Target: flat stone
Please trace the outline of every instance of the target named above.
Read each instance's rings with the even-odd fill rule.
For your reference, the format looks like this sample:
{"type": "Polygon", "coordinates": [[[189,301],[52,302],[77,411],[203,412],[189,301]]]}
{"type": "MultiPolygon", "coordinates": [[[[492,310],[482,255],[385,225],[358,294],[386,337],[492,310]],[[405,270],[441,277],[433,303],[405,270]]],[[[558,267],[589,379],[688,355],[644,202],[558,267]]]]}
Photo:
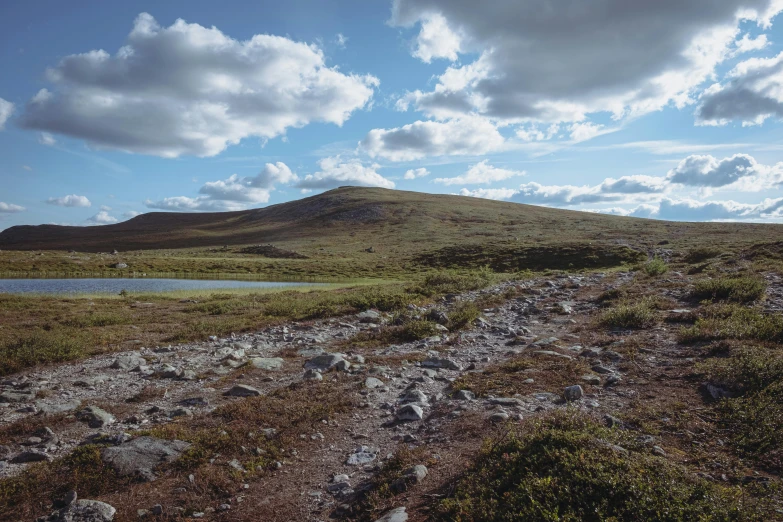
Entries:
{"type": "Polygon", "coordinates": [[[440,368],[452,370],[461,371],[462,367],[455,361],[453,359],[447,358],[430,357],[421,363],[423,367],[428,368],[440,368]]]}
{"type": "Polygon", "coordinates": [[[489,419],[491,422],[496,423],[507,421],[510,417],[508,413],[504,412],[498,412],[493,414],[492,414],[489,419]]]}
{"type": "Polygon", "coordinates": [[[30,390],[18,391],[14,390],[12,391],[8,391],[0,392],[0,403],[17,403],[32,402],[35,398],[36,394],[36,390],[30,390]]]}
{"type": "Polygon", "coordinates": [[[72,411],[81,407],[81,401],[77,399],[71,400],[59,403],[51,403],[43,401],[37,401],[35,404],[38,413],[42,415],[52,415],[72,411]]]}
{"type": "Polygon", "coordinates": [[[106,503],[93,500],[75,500],[66,507],[54,512],[48,516],[40,517],[35,522],[113,522],[116,511],[114,507],[106,503]]]}
{"type": "Polygon", "coordinates": [[[244,397],[260,396],[261,392],[255,388],[251,386],[242,384],[239,384],[234,386],[222,394],[225,396],[244,397]]]}
{"type": "Polygon", "coordinates": [[[284,359],[280,358],[254,358],[250,360],[250,365],[255,368],[264,370],[273,371],[280,370],[284,363],[284,359]]]}
{"type": "Polygon", "coordinates": [[[153,470],[162,463],[176,461],[182,453],[190,447],[189,443],[177,440],[165,440],[147,436],[142,436],[117,446],[102,448],[101,453],[102,461],[108,464],[121,476],[134,476],[146,481],[153,481],[156,477],[153,470]]]}
{"type": "Polygon", "coordinates": [[[304,364],[304,368],[307,369],[326,371],[330,370],[335,367],[344,362],[347,363],[341,354],[322,354],[311,359],[304,364]]]}
{"type": "Polygon", "coordinates": [[[461,400],[470,401],[475,400],[475,394],[472,392],[468,390],[459,390],[454,394],[454,398],[457,400],[461,400]]]}
{"type": "Polygon", "coordinates": [[[88,406],[81,410],[76,415],[77,419],[87,423],[90,428],[100,428],[115,422],[114,416],[102,409],[95,406],[88,406]]]}
{"type": "Polygon", "coordinates": [[[524,404],[520,399],[514,398],[492,398],[489,402],[494,405],[509,406],[520,406],[524,404]]]}
{"type": "Polygon", "coordinates": [[[531,353],[536,355],[540,355],[561,358],[569,360],[573,360],[573,357],[565,354],[563,354],[549,350],[536,350],[531,353]]]}
{"type": "Polygon", "coordinates": [[[383,387],[384,385],[383,381],[377,378],[373,377],[368,377],[365,381],[365,387],[369,389],[374,389],[383,387]]]}
{"type": "Polygon", "coordinates": [[[600,385],[601,381],[600,377],[596,375],[592,374],[585,374],[580,378],[588,384],[595,385],[600,385]]]}
{"type": "Polygon", "coordinates": [[[357,448],[355,452],[348,457],[345,464],[353,466],[362,465],[374,461],[377,457],[377,449],[366,446],[362,446],[357,448]]]}
{"type": "Polygon", "coordinates": [[[142,356],[135,354],[130,355],[126,355],[117,357],[112,363],[109,367],[113,369],[117,369],[122,370],[129,371],[137,367],[146,365],[146,361],[142,356]]]}
{"type": "Polygon", "coordinates": [[[380,518],[374,522],[407,522],[408,518],[405,507],[399,507],[387,512],[380,518]]]}
{"type": "Polygon", "coordinates": [[[49,461],[53,460],[51,456],[43,452],[35,450],[30,450],[21,452],[10,460],[11,463],[25,463],[45,461],[49,461]]]}
{"type": "Polygon", "coordinates": [[[304,372],[303,378],[306,380],[322,381],[323,377],[321,373],[313,369],[309,369],[304,372]]]}
{"type": "Polygon", "coordinates": [[[426,394],[419,390],[413,389],[408,391],[402,396],[401,401],[403,403],[415,403],[428,404],[428,398],[426,394]]]}

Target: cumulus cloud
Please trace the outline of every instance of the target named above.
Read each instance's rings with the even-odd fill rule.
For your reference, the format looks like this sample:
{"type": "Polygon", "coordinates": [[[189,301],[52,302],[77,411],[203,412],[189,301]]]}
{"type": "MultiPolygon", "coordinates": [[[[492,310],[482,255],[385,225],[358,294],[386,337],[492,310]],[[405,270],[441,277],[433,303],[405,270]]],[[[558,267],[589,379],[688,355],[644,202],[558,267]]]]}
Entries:
{"type": "Polygon", "coordinates": [[[90,207],[92,202],[85,196],[81,196],[74,194],[61,197],[52,197],[45,200],[48,204],[65,207],[90,207]]]}
{"type": "Polygon", "coordinates": [[[700,104],[696,111],[697,123],[703,125],[724,125],[732,121],[740,121],[744,126],[761,124],[770,117],[783,118],[783,51],[776,56],[769,58],[751,58],[736,65],[727,75],[728,81],[724,84],[715,84],[705,90],[700,99],[700,104]]]}
{"type": "Polygon", "coordinates": [[[6,123],[15,110],[14,104],[0,97],[0,130],[4,129],[6,123]]]}
{"type": "Polygon", "coordinates": [[[25,211],[25,207],[21,206],[0,201],[0,213],[15,213],[25,211]]]}
{"type": "Polygon", "coordinates": [[[54,138],[52,134],[45,132],[41,132],[38,139],[39,143],[48,146],[54,146],[57,142],[55,138],[54,138]]]}
{"type": "Polygon", "coordinates": [[[460,190],[459,195],[473,197],[496,200],[508,200],[518,192],[516,189],[503,188],[493,189],[482,188],[471,190],[464,188],[460,190]]]}
{"type": "Polygon", "coordinates": [[[142,214],[141,212],[135,211],[127,211],[122,214],[122,217],[126,219],[130,219],[142,214]]]}
{"type": "Polygon", "coordinates": [[[769,44],[768,38],[764,33],[755,38],[751,38],[749,34],[745,33],[742,38],[735,41],[734,44],[734,49],[731,55],[737,55],[749,52],[757,51],[766,48],[769,44]]]}
{"type": "Polygon", "coordinates": [[[324,55],[318,47],[279,36],[258,34],[245,41],[234,40],[215,27],[209,28],[179,20],[168,27],[161,27],[151,15],[142,12],[137,18],[124,46],[112,55],[101,49],[68,56],[56,66],[47,70],[47,78],[54,87],[42,90],[30,100],[20,121],[24,127],[82,138],[95,146],[166,157],[177,157],[181,155],[212,156],[244,138],[255,137],[265,140],[284,134],[287,129],[317,121],[342,125],[353,112],[368,105],[379,82],[371,75],[346,74],[326,65],[324,55]]]}
{"type": "Polygon", "coordinates": [[[406,171],[404,175],[404,179],[408,180],[412,180],[418,178],[424,177],[429,175],[431,173],[425,168],[419,168],[415,169],[410,169],[406,171]]]}
{"type": "Polygon", "coordinates": [[[559,1],[557,7],[543,9],[538,2],[486,2],[478,9],[472,0],[393,0],[391,25],[405,27],[419,27],[412,54],[426,62],[438,57],[456,62],[446,70],[432,91],[413,93],[403,102],[438,118],[460,114],[477,113],[499,120],[521,120],[582,122],[588,114],[604,111],[611,112],[616,118],[639,115],[660,109],[670,103],[682,106],[690,102],[696,88],[713,74],[716,67],[737,48],[757,46],[763,42],[736,42],[741,21],[752,21],[765,28],[783,6],[778,0],[706,0],[702,2],[651,2],[640,0],[606,0],[597,4],[568,0],[559,1]],[[440,42],[431,35],[439,27],[445,36],[440,42]],[[612,38],[596,38],[601,35],[611,34],[612,38]]]}
{"type": "Polygon", "coordinates": [[[420,121],[397,128],[387,129],[374,129],[370,131],[359,146],[372,157],[379,157],[393,161],[408,161],[421,159],[430,156],[459,155],[480,155],[503,149],[505,140],[494,125],[486,119],[474,116],[468,116],[463,118],[446,121],[420,121]]]}
{"type": "Polygon", "coordinates": [[[320,159],[319,163],[320,171],[307,176],[295,185],[299,188],[305,190],[313,190],[330,189],[346,185],[352,185],[370,187],[395,188],[395,183],[385,178],[376,171],[381,167],[377,164],[366,166],[359,160],[355,158],[344,160],[339,156],[320,159]]]}
{"type": "Polygon", "coordinates": [[[484,160],[469,167],[467,171],[462,175],[449,178],[436,178],[434,182],[447,185],[468,184],[485,184],[505,180],[512,177],[525,175],[525,171],[518,171],[494,167],[488,163],[488,160],[484,160]]]}
{"type": "Polygon", "coordinates": [[[710,155],[691,155],[684,159],[673,169],[667,175],[667,182],[688,186],[709,188],[728,187],[744,191],[758,191],[770,188],[783,183],[783,162],[770,166],[759,164],[753,157],[746,154],[738,154],[719,160],[710,155]]]}
{"type": "Polygon", "coordinates": [[[671,198],[664,198],[657,204],[644,204],[631,209],[621,208],[592,209],[589,211],[619,215],[660,219],[676,221],[780,221],[783,216],[783,198],[767,199],[755,204],[740,203],[732,200],[710,201],[699,201],[688,198],[675,199],[671,198]]]}
{"type": "Polygon", "coordinates": [[[107,211],[101,210],[96,214],[85,221],[86,224],[91,225],[104,225],[117,223],[118,219],[110,215],[109,215],[107,211]]]}
{"type": "Polygon", "coordinates": [[[256,176],[240,177],[235,173],[226,179],[217,181],[207,182],[199,189],[200,196],[193,198],[185,196],[169,197],[159,201],[146,200],[145,205],[149,208],[176,211],[220,211],[241,210],[251,205],[268,202],[272,192],[277,184],[291,184],[299,179],[284,162],[268,163],[256,176]]]}

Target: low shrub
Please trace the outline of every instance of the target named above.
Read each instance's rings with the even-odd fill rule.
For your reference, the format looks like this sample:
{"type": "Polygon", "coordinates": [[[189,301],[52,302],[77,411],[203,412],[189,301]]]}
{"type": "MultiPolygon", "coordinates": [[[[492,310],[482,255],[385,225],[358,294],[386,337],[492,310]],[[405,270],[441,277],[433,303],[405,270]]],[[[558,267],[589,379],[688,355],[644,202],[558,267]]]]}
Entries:
{"type": "Polygon", "coordinates": [[[668,264],[661,258],[656,256],[656,257],[646,263],[643,268],[644,272],[649,276],[653,277],[656,276],[661,275],[667,272],[669,268],[668,264]]]}
{"type": "Polygon", "coordinates": [[[725,277],[710,279],[703,279],[697,282],[691,296],[698,299],[721,300],[743,303],[748,303],[758,300],[763,296],[766,289],[766,283],[760,278],[752,276],[744,276],[740,277],[725,277]]]}
{"type": "Polygon", "coordinates": [[[683,259],[686,263],[693,264],[701,263],[709,259],[715,258],[721,254],[721,251],[712,247],[698,247],[691,250],[685,255],[683,259]]]}
{"type": "Polygon", "coordinates": [[[756,309],[736,304],[723,304],[711,306],[705,309],[692,327],[682,328],[678,334],[679,342],[689,343],[727,339],[767,341],[779,343],[783,342],[783,319],[780,315],[766,314],[756,309]]]}
{"type": "Polygon", "coordinates": [[[609,328],[642,329],[652,326],[655,322],[655,313],[653,309],[653,303],[649,300],[642,300],[636,303],[624,302],[606,310],[600,315],[598,321],[601,326],[609,328]]]}

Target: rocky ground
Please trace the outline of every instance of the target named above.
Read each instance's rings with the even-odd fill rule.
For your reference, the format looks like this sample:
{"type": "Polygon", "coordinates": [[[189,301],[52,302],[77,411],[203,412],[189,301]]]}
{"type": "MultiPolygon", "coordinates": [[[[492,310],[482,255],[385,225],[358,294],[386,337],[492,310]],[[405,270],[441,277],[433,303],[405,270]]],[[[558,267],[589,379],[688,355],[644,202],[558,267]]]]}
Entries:
{"type": "MultiPolygon", "coordinates": [[[[643,330],[595,329],[600,294],[633,282],[641,274],[616,272],[511,281],[483,290],[449,297],[409,313],[438,318],[433,309],[447,316],[459,302],[496,297],[496,303],[468,328],[414,342],[382,346],[352,342],[357,336],[378,330],[393,317],[373,311],[319,322],[286,324],[254,333],[176,346],[146,347],[6,377],[0,383],[0,477],[16,477],[35,462],[57,459],[92,441],[104,444],[102,459],[118,473],[151,485],[139,496],[124,489],[95,499],[103,504],[68,497],[61,505],[30,509],[37,516],[52,514],[47,520],[66,520],[76,512],[96,513],[77,520],[152,520],[182,517],[211,520],[326,520],[333,518],[396,521],[423,519],[483,440],[553,409],[580,409],[602,418],[607,424],[632,424],[655,455],[689,465],[689,469],[718,481],[767,480],[765,474],[733,459],[702,457],[707,448],[721,446],[713,434],[697,427],[667,429],[684,410],[698,416],[706,401],[703,383],[692,378],[697,349],[680,345],[674,335],[694,304],[687,299],[689,276],[670,271],[657,284],[658,292],[670,304],[657,325],[643,330]],[[300,430],[299,441],[262,470],[247,469],[247,462],[211,455],[210,465],[248,478],[207,505],[198,500],[203,471],[179,475],[157,465],[178,460],[190,444],[156,438],[154,429],[197,421],[224,405],[271,394],[306,379],[322,387],[334,382],[354,407],[300,430]],[[384,495],[371,495],[386,464],[405,453],[405,466],[384,495]],[[498,375],[499,368],[521,356],[536,362],[512,374],[513,386],[483,381],[498,375]],[[654,422],[654,434],[644,430],[654,422]]],[[[779,280],[769,275],[769,311],[780,311],[783,297],[779,280]]],[[[272,438],[278,427],[270,417],[269,424],[256,427],[272,438]]]]}

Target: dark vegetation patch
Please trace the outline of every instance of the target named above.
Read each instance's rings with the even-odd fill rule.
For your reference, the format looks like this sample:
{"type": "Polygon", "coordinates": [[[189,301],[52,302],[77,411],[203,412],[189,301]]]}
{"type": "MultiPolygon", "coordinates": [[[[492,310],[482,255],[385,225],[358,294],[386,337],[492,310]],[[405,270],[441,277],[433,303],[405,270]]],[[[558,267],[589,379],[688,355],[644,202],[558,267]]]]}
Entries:
{"type": "Polygon", "coordinates": [[[715,407],[721,426],[729,436],[732,446],[738,454],[759,464],[763,469],[779,475],[783,472],[783,381],[783,355],[780,350],[760,347],[746,347],[733,350],[729,357],[711,359],[705,366],[708,380],[711,384],[729,392],[732,397],[720,400],[715,407]]]}
{"type": "Polygon", "coordinates": [[[703,247],[696,247],[687,252],[683,258],[683,261],[690,264],[697,264],[719,256],[721,254],[721,250],[713,247],[705,246],[703,247]]]}
{"type": "Polygon", "coordinates": [[[590,418],[577,413],[561,412],[532,422],[498,440],[488,441],[469,469],[453,486],[449,497],[438,504],[434,519],[454,522],[481,521],[524,521],[581,522],[654,520],[666,522],[715,521],[753,521],[765,519],[764,507],[744,498],[739,488],[722,486],[697,477],[683,468],[651,455],[623,431],[605,428],[590,418]]]}
{"type": "Polygon", "coordinates": [[[573,270],[584,269],[607,268],[636,263],[643,261],[645,257],[643,253],[624,246],[581,244],[566,244],[555,246],[546,246],[534,247],[511,244],[478,244],[448,246],[431,252],[427,252],[414,257],[414,262],[421,265],[440,268],[475,268],[487,266],[498,272],[514,272],[528,270],[573,270]]]}
{"type": "Polygon", "coordinates": [[[639,329],[647,328],[655,324],[656,320],[656,314],[652,300],[648,299],[643,299],[636,301],[627,301],[621,302],[601,312],[598,319],[598,324],[603,327],[608,328],[639,329]]]}
{"type": "Polygon", "coordinates": [[[268,258],[279,259],[308,259],[308,256],[296,252],[278,248],[272,245],[254,245],[239,249],[238,252],[242,254],[249,254],[261,256],[268,258]]]}
{"type": "Polygon", "coordinates": [[[523,354],[499,365],[491,366],[481,372],[464,373],[453,382],[452,391],[467,390],[479,397],[493,395],[501,397],[511,397],[518,394],[523,395],[543,391],[560,394],[566,386],[581,382],[581,376],[591,373],[590,368],[584,361],[551,355],[539,354],[523,354]],[[532,383],[524,382],[528,379],[534,379],[532,383]]]}
{"type": "Polygon", "coordinates": [[[689,343],[727,339],[744,340],[767,341],[779,343],[783,342],[783,317],[778,314],[767,314],[755,308],[737,304],[715,304],[707,307],[699,312],[697,320],[693,326],[684,328],[678,333],[678,341],[685,343],[689,343]]]}
{"type": "Polygon", "coordinates": [[[662,275],[668,271],[669,267],[667,263],[661,258],[657,256],[643,265],[643,271],[649,276],[653,277],[657,276],[662,275]]]}
{"type": "Polygon", "coordinates": [[[755,276],[741,276],[739,277],[723,277],[707,279],[703,279],[696,282],[692,295],[696,299],[705,300],[703,299],[729,301],[741,303],[748,303],[756,301],[762,298],[766,289],[766,284],[763,279],[755,276]]]}

